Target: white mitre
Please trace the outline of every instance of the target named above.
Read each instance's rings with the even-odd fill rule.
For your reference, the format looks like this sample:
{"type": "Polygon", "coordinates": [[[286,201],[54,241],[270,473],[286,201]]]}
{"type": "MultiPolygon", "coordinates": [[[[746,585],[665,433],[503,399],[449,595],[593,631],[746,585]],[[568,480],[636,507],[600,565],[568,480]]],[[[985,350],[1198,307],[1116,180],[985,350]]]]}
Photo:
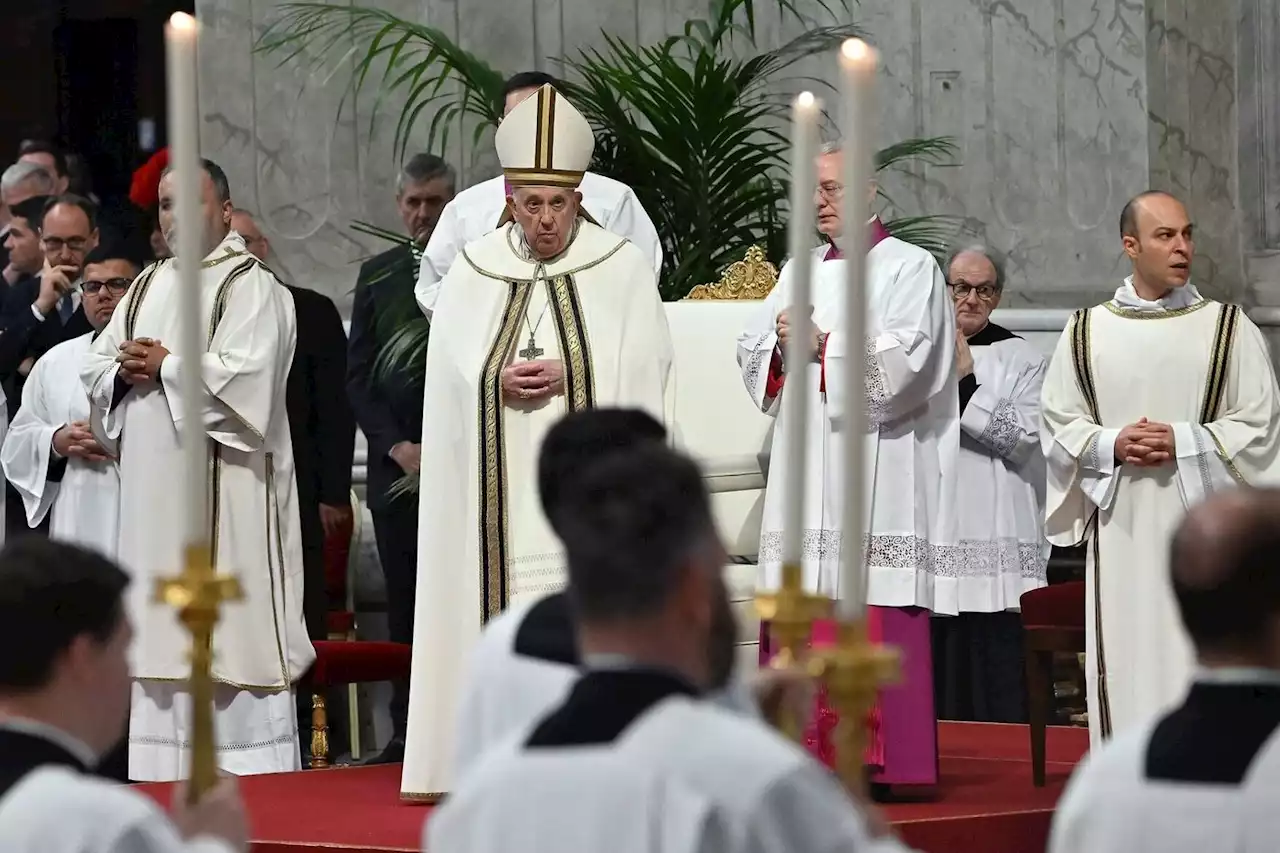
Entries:
{"type": "Polygon", "coordinates": [[[578,187],[590,164],[594,148],[594,137],[588,122],[571,104],[550,85],[543,85],[538,91],[521,102],[502,121],[496,133],[495,146],[507,181],[512,187],[541,186],[578,187]]]}

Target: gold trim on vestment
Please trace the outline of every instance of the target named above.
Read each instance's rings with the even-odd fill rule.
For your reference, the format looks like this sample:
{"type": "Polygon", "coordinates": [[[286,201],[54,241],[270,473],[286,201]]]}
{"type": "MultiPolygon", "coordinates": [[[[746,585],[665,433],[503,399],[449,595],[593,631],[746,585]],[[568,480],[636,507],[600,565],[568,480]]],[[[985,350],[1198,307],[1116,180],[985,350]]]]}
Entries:
{"type": "Polygon", "coordinates": [[[535,144],[534,166],[538,170],[550,170],[552,166],[552,156],[554,149],[554,121],[556,94],[554,90],[544,86],[537,91],[538,129],[535,144]]]}
{"type": "Polygon", "coordinates": [[[1211,359],[1202,404],[1199,422],[1204,425],[1217,420],[1227,382],[1226,379],[1240,310],[1237,305],[1223,304],[1220,310],[1211,351],[1211,359]]]}
{"type": "Polygon", "coordinates": [[[1210,300],[1202,299],[1198,302],[1180,308],[1157,311],[1147,311],[1116,305],[1112,300],[1102,305],[1117,316],[1127,319],[1147,320],[1168,319],[1184,316],[1197,311],[1211,304],[1210,300]]]}
{"type": "Polygon", "coordinates": [[[507,501],[502,373],[508,363],[524,318],[532,288],[529,282],[509,281],[508,297],[501,316],[497,334],[483,365],[479,389],[479,451],[478,455],[480,510],[479,518],[481,599],[480,604],[482,625],[502,611],[507,601],[507,501]]]}
{"type": "Polygon", "coordinates": [[[448,795],[447,793],[425,793],[401,792],[400,797],[401,802],[406,804],[419,806],[436,805],[445,799],[448,795]]]}
{"type": "Polygon", "coordinates": [[[564,364],[564,389],[568,412],[576,412],[595,407],[594,374],[588,338],[576,284],[570,275],[562,275],[549,281],[551,303],[555,309],[552,313],[564,364]]]}
{"type": "Polygon", "coordinates": [[[158,261],[149,266],[138,278],[125,296],[128,304],[124,306],[126,321],[126,340],[133,340],[138,312],[153,279],[164,261],[158,261]]]}
{"type": "Polygon", "coordinates": [[[291,679],[283,648],[279,615],[282,609],[287,610],[287,589],[285,581],[283,544],[278,502],[276,498],[275,483],[274,454],[268,451],[265,455],[265,481],[267,552],[267,563],[271,593],[273,622],[276,642],[283,684],[291,684],[291,679]],[[281,591],[281,600],[279,608],[277,605],[274,584],[270,578],[272,563],[272,535],[273,529],[276,548],[275,573],[280,581],[281,591]]]}
{"type": "Polygon", "coordinates": [[[1074,314],[1070,337],[1072,356],[1077,383],[1094,423],[1102,427],[1091,365],[1090,321],[1091,315],[1090,309],[1080,309],[1074,314]]]}
{"type": "MultiPolygon", "coordinates": [[[[490,271],[478,265],[469,255],[465,247],[461,253],[463,258],[474,271],[488,278],[509,283],[531,283],[539,265],[538,261],[526,261],[523,257],[519,259],[532,267],[529,278],[516,278],[490,271]]],[[[630,242],[624,238],[611,249],[594,260],[575,268],[556,273],[556,276],[572,276],[597,266],[610,258],[625,245],[630,242]]]]}
{"type": "Polygon", "coordinates": [[[1205,428],[1213,441],[1216,454],[1220,460],[1227,468],[1232,477],[1241,485],[1246,486],[1250,485],[1229,456],[1219,437],[1206,424],[1205,428]]]}
{"type": "Polygon", "coordinates": [[[1100,527],[1095,527],[1093,542],[1094,567],[1095,639],[1096,675],[1100,714],[1101,737],[1108,741],[1112,735],[1112,726],[1103,636],[1103,626],[1101,592],[1100,555],[1100,527]]]}

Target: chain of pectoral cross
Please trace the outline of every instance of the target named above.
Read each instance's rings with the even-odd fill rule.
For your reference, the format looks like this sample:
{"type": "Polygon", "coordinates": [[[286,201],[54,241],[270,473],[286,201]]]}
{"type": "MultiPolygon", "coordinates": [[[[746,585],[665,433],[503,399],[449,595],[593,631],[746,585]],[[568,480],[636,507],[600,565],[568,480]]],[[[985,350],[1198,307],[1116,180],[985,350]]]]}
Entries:
{"type": "Polygon", "coordinates": [[[525,323],[530,332],[528,344],[525,348],[516,352],[520,357],[527,360],[532,360],[541,357],[546,351],[542,348],[536,346],[536,333],[549,307],[549,296],[547,301],[544,305],[536,323],[530,325],[527,312],[525,318],[525,323]]]}

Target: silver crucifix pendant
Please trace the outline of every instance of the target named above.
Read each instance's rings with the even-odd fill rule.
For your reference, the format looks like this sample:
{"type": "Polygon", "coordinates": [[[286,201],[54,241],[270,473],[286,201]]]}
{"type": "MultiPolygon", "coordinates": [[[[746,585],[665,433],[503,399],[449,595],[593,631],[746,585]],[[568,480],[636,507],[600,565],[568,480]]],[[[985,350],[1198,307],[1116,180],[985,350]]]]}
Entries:
{"type": "Polygon", "coordinates": [[[536,346],[534,337],[531,335],[527,347],[516,353],[522,358],[528,360],[533,360],[538,358],[544,354],[545,350],[536,346]]]}

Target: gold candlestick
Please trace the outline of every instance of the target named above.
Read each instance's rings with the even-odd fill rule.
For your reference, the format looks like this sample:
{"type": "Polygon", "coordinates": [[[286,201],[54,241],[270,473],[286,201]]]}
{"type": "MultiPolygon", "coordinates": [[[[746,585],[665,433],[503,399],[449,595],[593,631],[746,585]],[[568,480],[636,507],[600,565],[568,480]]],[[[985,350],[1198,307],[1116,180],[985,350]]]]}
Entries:
{"type": "Polygon", "coordinates": [[[188,799],[192,804],[216,785],[218,776],[214,719],[214,684],[212,676],[212,638],[223,602],[240,600],[243,594],[237,577],[215,575],[208,543],[186,547],[184,555],[184,569],[178,577],[157,579],[154,600],[177,608],[180,619],[191,635],[191,671],[189,685],[192,706],[191,757],[188,799]]]}
{"type": "Polygon", "coordinates": [[[867,636],[866,621],[865,617],[854,622],[841,622],[838,627],[837,642],[829,648],[813,650],[808,668],[825,684],[829,701],[839,716],[836,740],[837,773],[848,788],[866,794],[865,755],[867,736],[866,717],[877,701],[879,690],[882,686],[897,683],[900,677],[899,654],[897,648],[871,643],[867,636]]]}
{"type": "MultiPolygon", "coordinates": [[[[812,632],[813,623],[819,619],[830,618],[834,604],[830,598],[809,593],[804,589],[802,566],[798,563],[785,563],[782,568],[782,580],[780,588],[776,592],[758,593],[756,597],[756,609],[760,619],[769,623],[770,635],[777,642],[778,650],[771,662],[771,668],[783,670],[800,668],[801,664],[801,653],[812,632]]],[[[797,721],[784,702],[780,719],[772,722],[789,738],[800,741],[803,731],[803,722],[797,721]]]]}

